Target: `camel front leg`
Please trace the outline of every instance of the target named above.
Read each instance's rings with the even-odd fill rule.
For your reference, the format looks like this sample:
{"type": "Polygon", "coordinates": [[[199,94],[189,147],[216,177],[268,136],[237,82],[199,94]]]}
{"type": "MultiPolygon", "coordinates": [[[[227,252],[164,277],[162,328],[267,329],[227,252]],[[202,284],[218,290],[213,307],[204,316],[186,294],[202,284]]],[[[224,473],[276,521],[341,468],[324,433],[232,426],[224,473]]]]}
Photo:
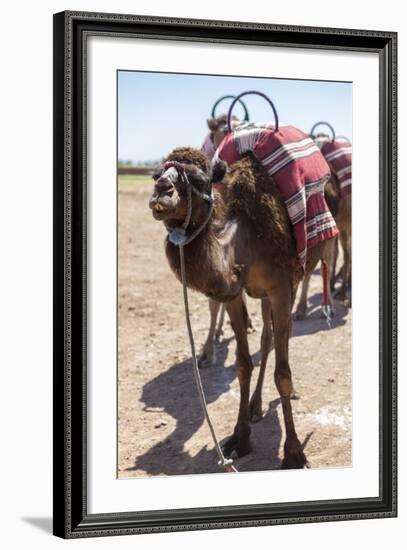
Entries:
{"type": "Polygon", "coordinates": [[[284,447],[284,458],[282,462],[282,468],[303,468],[307,462],[306,458],[296,432],[294,422],[290,397],[293,391],[292,377],[289,362],[288,346],[291,327],[291,318],[292,296],[290,285],[282,278],[281,282],[270,292],[269,296],[271,304],[274,334],[276,364],[274,373],[275,383],[280,395],[283,411],[286,435],[284,447]]]}
{"type": "Polygon", "coordinates": [[[216,365],[216,356],[215,341],[216,325],[218,313],[222,303],[212,300],[214,299],[209,299],[210,321],[210,325],[208,335],[198,360],[198,364],[200,368],[212,367],[216,365]]]}
{"type": "Polygon", "coordinates": [[[271,305],[268,298],[263,298],[261,302],[261,306],[263,325],[261,337],[261,362],[259,375],[254,393],[253,394],[250,401],[250,418],[251,422],[258,422],[263,418],[262,401],[262,391],[267,363],[268,357],[273,345],[273,334],[271,324],[271,305]]]}
{"type": "Polygon", "coordinates": [[[237,344],[236,353],[236,367],[240,388],[240,402],[237,422],[232,435],[222,446],[225,456],[233,458],[241,457],[251,452],[249,417],[249,405],[250,383],[253,366],[249,350],[248,344],[243,302],[241,295],[226,304],[226,308],[231,321],[232,328],[235,334],[237,344]]]}

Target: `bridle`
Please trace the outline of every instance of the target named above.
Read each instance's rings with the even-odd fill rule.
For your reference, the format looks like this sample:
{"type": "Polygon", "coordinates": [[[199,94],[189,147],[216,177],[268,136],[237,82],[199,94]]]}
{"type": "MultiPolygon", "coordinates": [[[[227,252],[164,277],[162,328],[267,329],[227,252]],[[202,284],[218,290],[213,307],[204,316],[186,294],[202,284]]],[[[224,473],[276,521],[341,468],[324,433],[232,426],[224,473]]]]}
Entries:
{"type": "Polygon", "coordinates": [[[176,169],[187,190],[187,214],[185,220],[181,225],[171,229],[166,223],[165,225],[168,232],[168,238],[171,243],[177,246],[185,246],[194,240],[202,231],[206,226],[212,215],[214,207],[214,197],[211,188],[209,193],[204,193],[198,190],[189,180],[185,169],[186,165],[176,161],[169,161],[164,164],[164,171],[172,167],[176,169]],[[189,235],[187,235],[187,229],[190,223],[192,214],[192,193],[201,198],[209,204],[209,208],[206,216],[202,223],[189,235]]]}

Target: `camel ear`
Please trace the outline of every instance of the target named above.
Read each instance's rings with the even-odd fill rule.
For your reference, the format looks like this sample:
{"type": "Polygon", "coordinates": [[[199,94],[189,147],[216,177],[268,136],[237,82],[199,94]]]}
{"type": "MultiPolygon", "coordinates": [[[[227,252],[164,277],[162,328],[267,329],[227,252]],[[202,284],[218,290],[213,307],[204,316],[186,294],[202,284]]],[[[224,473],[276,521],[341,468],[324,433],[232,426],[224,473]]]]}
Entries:
{"type": "Polygon", "coordinates": [[[214,165],[212,169],[211,179],[211,183],[216,183],[220,182],[224,179],[227,169],[227,165],[224,161],[220,160],[218,160],[214,165]]]}
{"type": "Polygon", "coordinates": [[[218,125],[218,123],[216,119],[212,117],[211,117],[207,119],[207,124],[210,131],[214,131],[217,129],[218,125]]]}

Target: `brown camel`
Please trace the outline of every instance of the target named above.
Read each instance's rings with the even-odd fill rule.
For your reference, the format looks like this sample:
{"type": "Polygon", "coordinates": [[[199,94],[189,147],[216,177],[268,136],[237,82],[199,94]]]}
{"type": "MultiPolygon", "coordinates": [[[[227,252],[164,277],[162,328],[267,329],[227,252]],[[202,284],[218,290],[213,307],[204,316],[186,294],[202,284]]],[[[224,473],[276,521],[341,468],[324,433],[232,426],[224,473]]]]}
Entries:
{"type": "MultiPolygon", "coordinates": [[[[249,420],[254,416],[261,416],[261,391],[255,391],[250,402],[250,382],[253,366],[248,344],[242,297],[243,289],[250,297],[262,299],[263,327],[261,341],[261,364],[264,371],[271,346],[271,322],[274,330],[275,356],[275,382],[281,398],[286,435],[282,468],[303,468],[307,461],[295,429],[291,402],[292,380],[289,362],[289,339],[291,327],[291,312],[298,284],[304,273],[298,261],[294,237],[286,209],[272,179],[251,153],[247,153],[231,166],[229,173],[225,177],[226,165],[220,162],[211,171],[208,160],[202,152],[189,148],[175,149],[166,160],[181,163],[190,185],[200,193],[211,193],[211,182],[224,180],[224,193],[214,192],[214,208],[207,224],[209,208],[208,202],[199,194],[192,193],[192,213],[188,227],[188,233],[200,228],[201,232],[184,248],[187,285],[216,301],[225,303],[236,339],[236,366],[240,389],[240,403],[237,421],[232,435],[223,446],[225,456],[240,458],[251,451],[249,420]]],[[[176,168],[169,169],[167,163],[154,175],[155,183],[150,205],[155,219],[163,221],[170,232],[184,224],[188,212],[187,201],[187,184],[176,168]]],[[[173,272],[180,280],[180,260],[178,247],[167,237],[165,245],[166,256],[173,272]]],[[[312,271],[324,252],[326,241],[309,250],[305,273],[312,271]]]]}
{"type": "MultiPolygon", "coordinates": [[[[228,132],[227,123],[227,117],[226,113],[216,117],[211,117],[207,119],[207,124],[210,131],[209,135],[209,139],[213,146],[213,154],[217,148],[220,144],[225,136],[228,132]]],[[[234,114],[232,117],[232,128],[235,128],[241,124],[241,122],[234,114]]],[[[203,151],[211,158],[210,152],[209,154],[205,150],[203,151]]]]}

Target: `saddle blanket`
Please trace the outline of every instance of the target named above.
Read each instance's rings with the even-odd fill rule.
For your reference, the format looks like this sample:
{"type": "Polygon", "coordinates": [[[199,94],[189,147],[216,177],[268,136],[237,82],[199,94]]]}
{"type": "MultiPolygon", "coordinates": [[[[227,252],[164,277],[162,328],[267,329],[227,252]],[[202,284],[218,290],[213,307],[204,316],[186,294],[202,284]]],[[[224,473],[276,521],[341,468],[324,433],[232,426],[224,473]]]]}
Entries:
{"type": "Polygon", "coordinates": [[[300,130],[291,126],[282,126],[276,131],[273,125],[248,123],[240,126],[226,136],[217,149],[212,160],[213,165],[220,159],[230,165],[237,161],[245,152],[251,151],[272,178],[284,201],[294,232],[299,263],[305,268],[307,257],[307,250],[315,246],[322,241],[332,239],[339,233],[324,197],[324,187],[330,176],[330,168],[314,141],[300,130]]]}
{"type": "Polygon", "coordinates": [[[333,172],[336,176],[338,180],[340,197],[343,197],[351,193],[352,171],[352,144],[345,138],[336,138],[334,141],[330,140],[322,142],[321,151],[325,158],[331,166],[333,172]]]}

